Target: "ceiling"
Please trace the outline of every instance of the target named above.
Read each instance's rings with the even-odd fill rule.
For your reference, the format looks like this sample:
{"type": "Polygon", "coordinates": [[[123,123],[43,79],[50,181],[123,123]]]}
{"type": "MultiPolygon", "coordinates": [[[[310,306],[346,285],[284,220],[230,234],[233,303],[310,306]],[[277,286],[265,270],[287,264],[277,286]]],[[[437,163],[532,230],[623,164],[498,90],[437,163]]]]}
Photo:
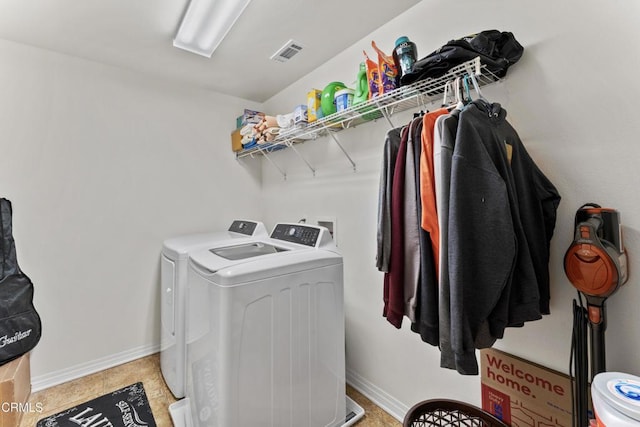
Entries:
{"type": "Polygon", "coordinates": [[[142,73],[191,83],[207,89],[259,102],[263,102],[315,68],[421,0],[372,1],[368,0],[253,0],[210,59],[173,47],[172,41],[190,0],[0,0],[0,38],[45,49],[142,73]],[[300,42],[304,49],[285,64],[273,61],[268,58],[290,39],[300,42]]]}

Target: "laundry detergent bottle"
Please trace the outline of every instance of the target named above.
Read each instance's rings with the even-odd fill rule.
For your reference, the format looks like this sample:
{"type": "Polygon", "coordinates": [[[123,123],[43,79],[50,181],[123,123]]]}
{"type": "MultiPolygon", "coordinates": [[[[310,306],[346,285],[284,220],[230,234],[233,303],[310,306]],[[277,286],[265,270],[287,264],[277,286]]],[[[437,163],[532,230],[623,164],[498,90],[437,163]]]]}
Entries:
{"type": "Polygon", "coordinates": [[[363,116],[360,116],[365,120],[373,120],[379,117],[375,112],[375,106],[365,104],[370,98],[370,85],[366,63],[362,62],[360,65],[355,84],[355,91],[353,97],[352,106],[356,107],[361,104],[364,104],[354,109],[363,116]]]}
{"type": "Polygon", "coordinates": [[[393,56],[395,64],[397,68],[397,81],[399,82],[402,75],[409,73],[412,69],[417,59],[417,48],[415,43],[411,42],[408,37],[402,36],[397,39],[395,43],[395,47],[393,51],[393,56]]]}
{"type": "Polygon", "coordinates": [[[366,64],[363,62],[361,62],[359,68],[356,80],[355,91],[353,99],[353,105],[357,105],[368,100],[369,92],[366,64]]]}

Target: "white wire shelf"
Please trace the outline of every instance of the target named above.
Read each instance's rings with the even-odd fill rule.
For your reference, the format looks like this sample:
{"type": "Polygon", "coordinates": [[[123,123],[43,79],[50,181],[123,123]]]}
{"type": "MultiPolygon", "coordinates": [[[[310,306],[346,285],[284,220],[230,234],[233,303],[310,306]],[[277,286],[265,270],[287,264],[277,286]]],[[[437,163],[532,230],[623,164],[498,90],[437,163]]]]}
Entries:
{"type": "Polygon", "coordinates": [[[286,173],[270,159],[269,154],[284,148],[292,148],[315,175],[315,170],[307,160],[295,149],[295,144],[329,135],[340,147],[352,165],[355,171],[355,164],[348,154],[344,149],[335,135],[339,131],[356,126],[363,123],[385,118],[393,128],[390,118],[393,114],[412,109],[419,109],[443,97],[445,85],[450,82],[465,75],[474,76],[479,86],[490,84],[501,80],[495,74],[486,69],[478,57],[474,59],[454,67],[441,77],[421,80],[410,85],[404,86],[382,95],[310,123],[303,127],[282,130],[273,142],[256,145],[236,153],[236,158],[240,159],[245,157],[264,156],[286,177],[286,173]]]}

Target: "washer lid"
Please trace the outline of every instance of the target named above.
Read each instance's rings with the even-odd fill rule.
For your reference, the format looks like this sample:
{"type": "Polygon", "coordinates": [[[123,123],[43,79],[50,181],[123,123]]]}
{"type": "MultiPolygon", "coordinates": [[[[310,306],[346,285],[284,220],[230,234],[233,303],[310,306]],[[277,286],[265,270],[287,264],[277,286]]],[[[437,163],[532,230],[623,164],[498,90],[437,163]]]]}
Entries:
{"type": "Polygon", "coordinates": [[[281,247],[257,241],[237,245],[213,248],[209,251],[216,255],[229,260],[240,260],[268,254],[272,254],[289,250],[281,247]]]}
{"type": "Polygon", "coordinates": [[[217,286],[225,287],[256,283],[262,280],[288,280],[286,276],[301,274],[306,274],[306,280],[312,280],[311,277],[321,277],[320,281],[333,282],[342,278],[342,257],[334,252],[314,249],[294,250],[245,259],[209,275],[209,280],[217,286]],[[330,268],[332,272],[328,277],[326,273],[314,273],[310,276],[311,270],[319,271],[325,268],[330,268]]]}
{"type": "Polygon", "coordinates": [[[248,281],[287,274],[330,265],[342,264],[342,256],[334,252],[320,249],[311,248],[279,241],[271,239],[265,241],[257,240],[237,245],[194,251],[189,253],[189,269],[217,284],[223,286],[238,284],[248,281]]]}
{"type": "Polygon", "coordinates": [[[596,375],[593,380],[592,387],[597,392],[592,394],[597,395],[603,399],[606,404],[625,415],[637,421],[640,421],[640,377],[618,372],[605,372],[596,375]]]}
{"type": "Polygon", "coordinates": [[[174,260],[181,259],[186,259],[188,252],[200,249],[208,248],[225,241],[231,241],[239,239],[246,239],[252,237],[267,237],[268,235],[266,228],[262,222],[243,220],[234,220],[227,231],[207,233],[192,234],[168,239],[163,242],[163,247],[162,252],[169,258],[174,260]]]}
{"type": "Polygon", "coordinates": [[[250,238],[240,240],[219,242],[218,244],[197,250],[190,251],[188,255],[190,264],[195,266],[197,271],[207,276],[236,265],[253,261],[265,257],[269,258],[282,252],[288,251],[290,245],[280,245],[270,244],[271,240],[267,239],[250,238]]]}

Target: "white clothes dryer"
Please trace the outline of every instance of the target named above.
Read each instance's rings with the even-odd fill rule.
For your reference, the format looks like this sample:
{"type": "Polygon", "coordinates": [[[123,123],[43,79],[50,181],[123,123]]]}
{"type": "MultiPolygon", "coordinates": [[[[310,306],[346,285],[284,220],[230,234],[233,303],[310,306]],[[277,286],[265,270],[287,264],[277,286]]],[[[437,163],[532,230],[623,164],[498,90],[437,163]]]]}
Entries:
{"type": "Polygon", "coordinates": [[[240,427],[253,426],[276,427],[319,427],[351,425],[361,418],[365,411],[345,396],[345,359],[342,257],[326,228],[301,224],[276,224],[269,239],[258,239],[243,244],[222,246],[213,249],[191,252],[188,265],[187,374],[186,399],[169,406],[175,427],[240,427]]]}
{"type": "Polygon", "coordinates": [[[241,220],[234,220],[227,231],[195,234],[168,239],[163,243],[161,258],[161,278],[160,282],[161,304],[161,349],[160,358],[162,374],[169,389],[176,398],[185,397],[186,357],[186,344],[185,327],[187,267],[188,253],[194,250],[208,249],[220,244],[225,245],[244,242],[253,238],[268,237],[268,233],[263,223],[255,221],[241,220]]]}

